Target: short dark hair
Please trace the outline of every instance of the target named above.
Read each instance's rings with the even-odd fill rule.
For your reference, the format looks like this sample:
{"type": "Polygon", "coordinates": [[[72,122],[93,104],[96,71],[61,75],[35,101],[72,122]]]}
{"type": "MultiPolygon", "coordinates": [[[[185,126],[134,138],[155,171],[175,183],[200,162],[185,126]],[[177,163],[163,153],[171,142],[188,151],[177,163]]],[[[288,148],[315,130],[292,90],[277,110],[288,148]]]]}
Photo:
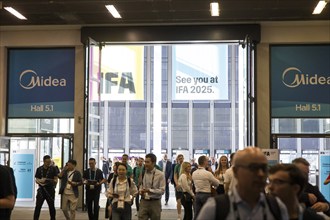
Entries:
{"type": "Polygon", "coordinates": [[[151,162],[156,163],[157,159],[156,155],[152,153],[150,153],[146,155],[146,158],[150,158],[151,160],[151,162]]]}
{"type": "Polygon", "coordinates": [[[290,180],[290,184],[296,184],[300,186],[300,189],[297,196],[299,196],[303,191],[305,187],[307,182],[307,178],[306,177],[303,173],[296,165],[292,164],[276,164],[278,165],[271,166],[269,170],[269,174],[275,174],[276,172],[283,171],[288,173],[289,175],[290,180]]]}
{"type": "Polygon", "coordinates": [[[310,164],[305,158],[299,157],[301,158],[297,158],[292,161],[293,164],[297,164],[300,163],[306,166],[310,166],[310,164]]]}
{"type": "Polygon", "coordinates": [[[203,165],[206,160],[207,162],[207,157],[204,155],[203,155],[199,157],[198,160],[198,165],[202,166],[203,165]]]}
{"type": "Polygon", "coordinates": [[[117,171],[119,166],[124,166],[126,169],[127,171],[127,165],[123,163],[119,162],[120,163],[116,164],[117,168],[117,171]]]}
{"type": "Polygon", "coordinates": [[[52,158],[48,155],[46,155],[43,157],[43,161],[48,160],[46,159],[50,159],[52,158]]]}
{"type": "Polygon", "coordinates": [[[95,158],[89,158],[89,160],[97,161],[95,159],[95,158]]]}
{"type": "Polygon", "coordinates": [[[232,163],[235,153],[231,153],[230,156],[230,160],[232,163]]]}
{"type": "Polygon", "coordinates": [[[75,167],[77,164],[76,160],[70,159],[69,159],[67,163],[70,163],[74,165],[75,167]]]}
{"type": "Polygon", "coordinates": [[[127,158],[128,156],[128,154],[123,154],[122,157],[126,156],[127,158]]]}

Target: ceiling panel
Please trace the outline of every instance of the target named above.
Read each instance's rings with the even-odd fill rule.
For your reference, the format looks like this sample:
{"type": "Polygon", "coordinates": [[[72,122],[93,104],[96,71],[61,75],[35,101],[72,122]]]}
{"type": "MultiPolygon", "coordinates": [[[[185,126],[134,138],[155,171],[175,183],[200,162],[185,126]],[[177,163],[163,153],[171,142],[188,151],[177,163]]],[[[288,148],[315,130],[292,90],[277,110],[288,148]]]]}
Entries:
{"type": "Polygon", "coordinates": [[[13,7],[24,15],[29,20],[23,21],[19,20],[3,9],[0,9],[0,26],[25,25],[57,25],[69,24],[92,25],[120,25],[143,24],[184,24],[205,23],[210,24],[214,23],[239,22],[285,21],[330,20],[330,2],[321,15],[312,15],[313,8],[317,5],[318,0],[220,0],[220,17],[210,17],[209,4],[212,1],[204,0],[107,0],[102,1],[96,0],[24,0],[2,0],[2,7],[9,6],[13,7]],[[116,19],[111,16],[105,8],[105,5],[110,3],[115,5],[123,19],[116,19]]]}

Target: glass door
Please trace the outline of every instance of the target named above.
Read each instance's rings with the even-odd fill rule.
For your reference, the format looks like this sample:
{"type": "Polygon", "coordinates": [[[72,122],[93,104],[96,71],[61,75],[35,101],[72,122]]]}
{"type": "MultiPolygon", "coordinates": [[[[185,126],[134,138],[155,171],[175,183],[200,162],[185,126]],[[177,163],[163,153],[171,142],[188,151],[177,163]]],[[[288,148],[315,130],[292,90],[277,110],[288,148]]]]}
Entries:
{"type": "Polygon", "coordinates": [[[73,154],[72,155],[73,138],[71,137],[63,137],[62,140],[62,158],[61,163],[60,163],[62,168],[64,167],[66,162],[71,158],[72,158],[73,154]]]}
{"type": "Polygon", "coordinates": [[[0,164],[5,166],[8,165],[9,165],[9,159],[10,159],[9,157],[10,153],[9,155],[10,149],[9,147],[10,143],[9,145],[10,139],[7,137],[0,137],[0,164]]]}

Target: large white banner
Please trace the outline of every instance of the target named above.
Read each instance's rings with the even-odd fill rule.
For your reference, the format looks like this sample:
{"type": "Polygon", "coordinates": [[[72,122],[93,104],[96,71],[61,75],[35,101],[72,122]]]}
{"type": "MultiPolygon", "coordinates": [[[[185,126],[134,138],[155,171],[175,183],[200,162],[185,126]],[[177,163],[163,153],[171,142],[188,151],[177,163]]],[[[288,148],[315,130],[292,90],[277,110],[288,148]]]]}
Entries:
{"type": "Polygon", "coordinates": [[[172,71],[173,75],[172,80],[172,100],[228,100],[228,45],[220,44],[190,44],[188,45],[177,45],[173,46],[173,66],[172,71]]]}
{"type": "Polygon", "coordinates": [[[123,45],[119,46],[107,45],[102,50],[101,65],[102,79],[101,96],[101,100],[144,100],[144,46],[127,46],[123,45]]]}

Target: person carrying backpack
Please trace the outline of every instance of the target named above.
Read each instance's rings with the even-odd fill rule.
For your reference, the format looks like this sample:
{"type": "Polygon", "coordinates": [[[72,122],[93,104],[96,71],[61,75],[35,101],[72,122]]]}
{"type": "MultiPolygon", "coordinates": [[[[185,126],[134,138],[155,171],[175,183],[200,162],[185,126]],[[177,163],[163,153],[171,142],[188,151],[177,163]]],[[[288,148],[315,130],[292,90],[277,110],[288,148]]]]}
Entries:
{"type": "Polygon", "coordinates": [[[233,169],[234,175],[237,181],[236,187],[228,194],[221,195],[214,198],[209,198],[202,208],[196,219],[199,220],[203,220],[207,218],[208,220],[217,219],[231,220],[232,219],[249,219],[268,220],[272,219],[276,220],[280,219],[284,220],[289,219],[287,210],[284,204],[276,197],[267,198],[264,192],[268,171],[267,158],[259,148],[255,147],[248,147],[243,150],[238,151],[235,155],[233,163],[233,169]]]}

